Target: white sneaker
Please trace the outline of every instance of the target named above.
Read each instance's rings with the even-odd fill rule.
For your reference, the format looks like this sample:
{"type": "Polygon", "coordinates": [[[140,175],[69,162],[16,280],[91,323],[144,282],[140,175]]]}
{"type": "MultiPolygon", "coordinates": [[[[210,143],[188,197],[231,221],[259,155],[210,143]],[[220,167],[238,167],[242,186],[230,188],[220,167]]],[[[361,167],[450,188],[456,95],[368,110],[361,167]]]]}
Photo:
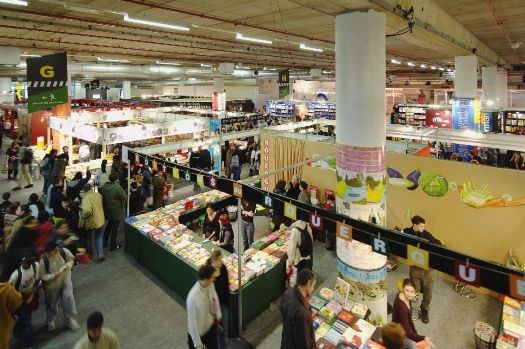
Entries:
{"type": "Polygon", "coordinates": [[[74,330],[78,329],[80,327],[78,323],[75,319],[71,318],[68,322],[68,325],[67,325],[69,329],[74,330]]]}
{"type": "Polygon", "coordinates": [[[55,323],[52,319],[52,321],[47,322],[47,330],[51,332],[51,331],[55,330],[55,323]]]}

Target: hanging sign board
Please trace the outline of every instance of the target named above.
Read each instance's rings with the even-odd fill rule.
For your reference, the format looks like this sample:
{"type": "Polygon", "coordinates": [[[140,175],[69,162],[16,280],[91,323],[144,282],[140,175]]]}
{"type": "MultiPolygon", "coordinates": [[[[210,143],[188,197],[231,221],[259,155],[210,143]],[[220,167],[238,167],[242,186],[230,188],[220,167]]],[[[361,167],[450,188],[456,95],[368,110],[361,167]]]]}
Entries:
{"type": "Polygon", "coordinates": [[[289,71],[289,69],[287,69],[279,71],[278,81],[279,91],[279,99],[283,99],[284,98],[290,94],[289,71]]]}
{"type": "Polygon", "coordinates": [[[48,109],[54,106],[68,102],[67,71],[67,57],[66,52],[54,54],[35,58],[27,58],[27,65],[28,93],[28,111],[31,113],[36,111],[48,109]]]}

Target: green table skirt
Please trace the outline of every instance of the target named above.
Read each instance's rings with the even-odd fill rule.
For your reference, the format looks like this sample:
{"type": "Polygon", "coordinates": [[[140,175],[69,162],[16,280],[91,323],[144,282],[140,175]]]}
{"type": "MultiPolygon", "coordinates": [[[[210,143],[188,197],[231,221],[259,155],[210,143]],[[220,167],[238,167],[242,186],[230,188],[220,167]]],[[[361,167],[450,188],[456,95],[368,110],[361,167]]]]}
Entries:
{"type": "MultiPolygon", "coordinates": [[[[189,264],[184,260],[170,252],[150,239],[125,221],[125,241],[124,250],[141,264],[160,279],[180,296],[185,299],[191,288],[197,280],[197,271],[194,266],[189,264]]],[[[285,260],[282,260],[278,265],[245,285],[242,289],[242,325],[243,329],[284,292],[286,275],[285,260]]],[[[235,337],[239,336],[238,319],[239,309],[238,292],[230,293],[230,306],[226,317],[229,323],[225,326],[230,337],[235,337]]]]}

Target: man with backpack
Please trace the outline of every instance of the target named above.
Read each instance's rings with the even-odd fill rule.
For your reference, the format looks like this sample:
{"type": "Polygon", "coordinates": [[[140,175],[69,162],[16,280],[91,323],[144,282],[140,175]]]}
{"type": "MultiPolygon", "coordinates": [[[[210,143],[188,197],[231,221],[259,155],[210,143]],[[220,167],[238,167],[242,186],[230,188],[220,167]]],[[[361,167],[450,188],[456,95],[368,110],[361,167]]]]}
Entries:
{"type": "Polygon", "coordinates": [[[11,275],[9,282],[16,290],[22,294],[23,301],[16,314],[18,318],[13,331],[16,336],[22,339],[23,344],[27,347],[31,347],[35,341],[35,337],[32,324],[32,313],[38,306],[38,291],[39,269],[39,263],[35,261],[31,254],[25,254],[22,258],[21,266],[14,271],[11,275]]]}
{"type": "MultiPolygon", "coordinates": [[[[312,231],[307,222],[299,220],[290,225],[290,234],[287,253],[288,258],[287,261],[287,270],[295,268],[297,273],[304,269],[313,269],[313,238],[312,231]]],[[[291,287],[296,283],[291,281],[291,287]]]]}
{"type": "Polygon", "coordinates": [[[33,181],[31,175],[31,164],[33,160],[33,152],[31,148],[27,145],[22,147],[20,152],[21,156],[20,161],[21,173],[18,179],[17,186],[11,190],[16,191],[21,189],[23,177],[26,177],[28,184],[23,188],[29,188],[33,187],[33,181]]]}
{"type": "Polygon", "coordinates": [[[74,263],[74,257],[70,251],[58,246],[57,241],[51,240],[47,244],[42,256],[40,264],[42,265],[41,278],[45,285],[46,322],[48,331],[53,331],[55,328],[55,321],[58,311],[58,304],[61,299],[64,314],[66,318],[67,326],[72,330],[78,329],[79,325],[75,318],[77,314],[76,305],[73,293],[73,286],[71,278],[71,269],[74,263]]]}

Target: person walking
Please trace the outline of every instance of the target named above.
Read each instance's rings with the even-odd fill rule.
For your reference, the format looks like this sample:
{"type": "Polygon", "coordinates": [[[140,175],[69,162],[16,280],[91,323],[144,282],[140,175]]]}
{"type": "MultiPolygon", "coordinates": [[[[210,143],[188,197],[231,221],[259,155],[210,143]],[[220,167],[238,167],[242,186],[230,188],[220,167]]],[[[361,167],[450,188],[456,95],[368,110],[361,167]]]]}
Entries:
{"type": "Polygon", "coordinates": [[[32,313],[38,306],[38,291],[39,269],[40,267],[38,262],[34,261],[32,254],[28,253],[22,257],[21,264],[11,275],[9,282],[16,290],[22,294],[23,301],[18,309],[16,314],[18,318],[14,327],[13,333],[18,337],[22,339],[24,346],[29,347],[33,346],[35,339],[32,323],[32,313]]]}
{"type": "Polygon", "coordinates": [[[79,148],[79,162],[82,163],[89,162],[90,160],[90,149],[89,145],[86,144],[88,143],[82,142],[79,148]]]}
{"type": "Polygon", "coordinates": [[[233,150],[231,161],[230,159],[230,164],[232,176],[233,181],[234,180],[240,180],[241,166],[242,166],[241,161],[242,154],[238,146],[236,146],[234,152],[233,150]]]}
{"type": "MultiPolygon", "coordinates": [[[[301,270],[306,269],[313,270],[313,238],[312,231],[308,223],[299,219],[290,226],[290,234],[287,252],[288,259],[287,260],[287,270],[299,273],[301,270]]],[[[289,284],[294,285],[294,281],[293,278],[289,284]]]]}
{"type": "Polygon", "coordinates": [[[229,178],[230,178],[231,174],[231,162],[234,151],[235,148],[233,143],[229,144],[228,145],[228,150],[227,148],[224,164],[224,172],[226,177],[229,178]]]}
{"type": "Polygon", "coordinates": [[[91,171],[87,170],[85,179],[84,177],[83,179],[83,173],[79,171],[75,173],[73,180],[68,182],[67,187],[66,193],[69,198],[73,201],[79,198],[80,198],[80,190],[81,192],[83,186],[90,181],[91,177],[91,171]]]}
{"type": "Polygon", "coordinates": [[[136,182],[132,182],[130,185],[130,190],[129,211],[129,215],[134,216],[141,213],[144,209],[144,205],[146,201],[146,197],[144,193],[143,187],[136,182]]]}
{"type": "Polygon", "coordinates": [[[152,175],[153,175],[152,181],[153,185],[153,210],[155,210],[163,206],[164,196],[164,190],[165,182],[164,178],[160,175],[158,171],[153,171],[152,175]]]}
{"type": "Polygon", "coordinates": [[[103,201],[104,215],[108,222],[105,229],[104,236],[104,247],[108,247],[108,241],[109,243],[109,250],[112,251],[121,247],[121,246],[117,244],[117,236],[121,220],[125,219],[125,212],[127,201],[127,194],[120,185],[116,174],[112,173],[109,177],[109,181],[102,188],[101,194],[103,201]]]}
{"type": "MultiPolygon", "coordinates": [[[[16,290],[10,283],[6,282],[2,279],[0,282],[0,348],[8,348],[15,323],[15,315],[23,301],[21,293],[16,290]]],[[[2,270],[2,266],[0,264],[0,275],[2,270]]]]}
{"type": "Polygon", "coordinates": [[[21,190],[24,176],[28,183],[24,188],[29,188],[33,187],[33,182],[31,174],[31,164],[33,160],[33,152],[31,148],[26,144],[25,146],[21,148],[20,154],[20,158],[19,163],[20,163],[21,173],[18,179],[17,186],[11,190],[16,191],[21,190]]]}
{"type": "MultiPolygon", "coordinates": [[[[202,148],[200,145],[196,151],[191,151],[189,162],[190,167],[197,170],[202,169],[203,162],[202,157],[202,148]]],[[[200,186],[195,182],[194,184],[193,191],[197,192],[201,190],[200,186]]]]}
{"type": "Polygon", "coordinates": [[[43,185],[43,197],[45,198],[47,197],[47,193],[50,183],[51,176],[52,172],[57,151],[53,148],[50,152],[45,155],[40,164],[40,171],[43,177],[44,182],[43,185]]]}
{"type": "MultiPolygon", "coordinates": [[[[433,290],[433,285],[437,277],[435,269],[430,268],[427,270],[414,265],[410,267],[409,276],[415,286],[416,293],[423,292],[423,299],[420,307],[421,313],[421,320],[424,324],[429,323],[429,311],[433,290]]],[[[433,244],[442,245],[440,241],[434,237],[431,233],[425,230],[425,219],[417,215],[411,219],[412,225],[411,227],[403,229],[404,233],[416,236],[433,244]]]]}
{"type": "Polygon", "coordinates": [[[297,278],[297,286],[288,288],[284,294],[280,308],[283,319],[282,337],[281,344],[281,349],[316,349],[316,344],[314,336],[313,322],[310,309],[310,305],[308,299],[313,293],[316,283],[316,277],[311,270],[305,269],[299,272],[297,278]]]}
{"type": "Polygon", "coordinates": [[[104,319],[103,315],[99,310],[90,314],[87,320],[87,331],[76,343],[73,349],[119,349],[119,342],[115,333],[109,328],[104,326],[104,319]]]}
{"type": "Polygon", "coordinates": [[[67,326],[72,330],[78,329],[79,325],[75,318],[77,314],[76,304],[73,292],[73,284],[71,278],[71,269],[74,263],[74,257],[69,250],[59,247],[56,241],[52,240],[47,244],[41,259],[40,264],[42,267],[41,274],[41,278],[45,285],[46,322],[48,331],[53,331],[55,328],[55,319],[58,313],[58,305],[60,301],[62,302],[63,312],[66,319],[67,326]]]}
{"type": "Polygon", "coordinates": [[[92,258],[98,257],[98,261],[101,262],[105,260],[103,244],[104,225],[105,221],[102,198],[101,193],[93,192],[91,184],[85,184],[80,192],[80,195],[82,199],[80,209],[80,219],[79,226],[87,231],[87,248],[92,258]]]}
{"type": "Polygon", "coordinates": [[[241,201],[241,233],[243,238],[244,246],[244,251],[250,247],[254,240],[254,233],[255,229],[253,219],[255,212],[255,203],[251,202],[246,199],[242,198],[241,201]]]}
{"type": "Polygon", "coordinates": [[[215,267],[205,264],[199,268],[198,275],[198,280],[194,285],[189,292],[186,300],[186,304],[188,324],[188,344],[190,349],[218,349],[217,322],[221,320],[222,316],[219,300],[214,284],[220,273],[215,267]]]}
{"type": "Polygon", "coordinates": [[[223,262],[224,255],[221,249],[213,249],[211,256],[207,261],[206,264],[210,265],[220,272],[214,283],[215,289],[219,300],[222,317],[218,331],[218,335],[219,349],[229,349],[227,332],[229,332],[228,325],[229,327],[229,319],[230,293],[229,286],[228,271],[223,262]]]}
{"type": "Polygon", "coordinates": [[[17,178],[18,174],[18,161],[19,149],[18,142],[14,140],[6,151],[6,160],[8,171],[8,180],[14,180],[17,178]]]}

